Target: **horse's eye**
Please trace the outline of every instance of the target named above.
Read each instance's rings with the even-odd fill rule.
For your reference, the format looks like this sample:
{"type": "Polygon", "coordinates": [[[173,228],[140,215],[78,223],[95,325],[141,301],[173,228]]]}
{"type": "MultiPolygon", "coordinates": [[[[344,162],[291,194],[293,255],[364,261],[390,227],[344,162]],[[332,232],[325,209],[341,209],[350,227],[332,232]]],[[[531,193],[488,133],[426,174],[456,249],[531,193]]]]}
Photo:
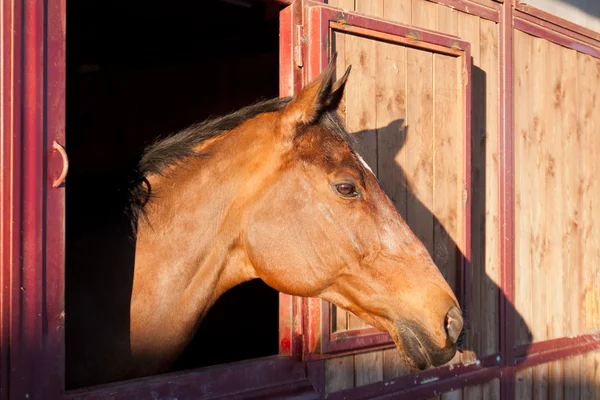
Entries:
{"type": "Polygon", "coordinates": [[[356,190],[355,185],[351,183],[341,183],[336,185],[336,189],[339,194],[345,197],[356,197],[358,194],[356,190]]]}

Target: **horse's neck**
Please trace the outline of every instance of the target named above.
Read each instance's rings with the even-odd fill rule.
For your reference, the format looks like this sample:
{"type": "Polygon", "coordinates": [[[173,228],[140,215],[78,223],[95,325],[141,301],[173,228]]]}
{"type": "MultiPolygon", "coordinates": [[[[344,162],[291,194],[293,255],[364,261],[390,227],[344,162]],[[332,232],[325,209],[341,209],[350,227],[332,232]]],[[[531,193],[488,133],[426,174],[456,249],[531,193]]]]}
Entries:
{"type": "Polygon", "coordinates": [[[142,220],[139,227],[131,305],[131,320],[130,337],[132,352],[137,364],[148,372],[153,373],[166,367],[175,360],[194,334],[199,322],[222,293],[241,282],[254,278],[253,271],[239,242],[239,222],[231,216],[230,207],[235,190],[232,183],[218,183],[214,186],[214,179],[210,179],[211,168],[203,165],[202,172],[180,172],[173,177],[158,184],[158,198],[149,210],[149,225],[142,220]]]}

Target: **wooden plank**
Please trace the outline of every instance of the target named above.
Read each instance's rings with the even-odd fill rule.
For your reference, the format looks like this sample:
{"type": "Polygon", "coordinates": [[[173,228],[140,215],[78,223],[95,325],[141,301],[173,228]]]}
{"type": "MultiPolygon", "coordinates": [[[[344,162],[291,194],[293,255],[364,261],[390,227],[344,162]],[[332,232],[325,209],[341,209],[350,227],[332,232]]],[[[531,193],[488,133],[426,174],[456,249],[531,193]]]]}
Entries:
{"type": "Polygon", "coordinates": [[[443,393],[440,397],[441,400],[462,400],[463,398],[463,390],[457,389],[449,392],[443,393]]]}
{"type": "MultiPolygon", "coordinates": [[[[564,219],[564,211],[563,184],[560,169],[563,165],[562,142],[560,123],[561,116],[556,114],[556,98],[554,90],[559,84],[562,71],[561,58],[561,52],[556,50],[559,46],[536,38],[535,42],[546,42],[545,51],[540,54],[540,62],[546,63],[546,67],[541,91],[536,93],[538,98],[541,94],[545,100],[544,112],[539,116],[545,119],[547,132],[542,142],[541,162],[541,174],[540,178],[543,189],[541,194],[544,198],[543,216],[544,224],[542,231],[544,235],[544,240],[547,246],[543,268],[545,273],[544,279],[546,283],[547,302],[545,303],[547,339],[562,337],[564,330],[564,319],[563,286],[564,272],[562,266],[562,223],[564,219]]],[[[564,399],[563,360],[550,363],[549,370],[549,397],[553,400],[564,399]]],[[[539,74],[534,67],[535,75],[539,74]]]]}
{"type": "MultiPolygon", "coordinates": [[[[374,41],[352,35],[345,35],[345,53],[346,62],[352,65],[352,73],[346,89],[347,127],[349,131],[356,134],[360,153],[377,176],[377,152],[376,89],[376,51],[374,41]]],[[[365,323],[350,312],[348,318],[348,329],[356,329],[366,327],[365,323]]]]}
{"type": "Polygon", "coordinates": [[[361,13],[371,16],[376,17],[383,18],[384,6],[384,0],[355,0],[355,11],[361,13]]]}
{"type": "MultiPolygon", "coordinates": [[[[565,218],[564,183],[560,170],[564,167],[563,134],[561,125],[560,104],[557,97],[561,96],[560,79],[563,73],[562,56],[562,47],[550,42],[547,48],[545,61],[547,65],[544,89],[544,97],[546,101],[544,117],[548,122],[548,134],[544,141],[544,157],[545,175],[544,184],[546,203],[544,210],[546,225],[546,236],[549,243],[546,270],[550,274],[546,276],[548,299],[546,314],[549,330],[549,338],[556,338],[564,336],[564,322],[565,318],[563,284],[565,272],[562,263],[562,255],[564,251],[562,244],[562,229],[565,218]],[[554,93],[560,87],[560,94],[554,93]]],[[[556,373],[555,379],[562,379],[562,363],[557,363],[551,366],[551,377],[556,373]]],[[[551,379],[551,387],[554,381],[551,379]]]]}
{"type": "Polygon", "coordinates": [[[594,378],[595,384],[594,397],[596,400],[600,400],[600,352],[596,352],[593,354],[594,362],[594,378]]]}
{"type": "Polygon", "coordinates": [[[409,371],[405,365],[402,359],[400,354],[396,348],[385,350],[383,352],[383,379],[387,380],[407,374],[409,371]]]}
{"type": "Polygon", "coordinates": [[[484,383],[483,386],[483,395],[482,399],[485,400],[499,400],[500,398],[500,380],[498,379],[493,379],[492,381],[484,383]]]}
{"type": "Polygon", "coordinates": [[[403,168],[406,157],[405,139],[406,109],[406,47],[383,42],[376,42],[377,64],[377,79],[376,110],[378,149],[378,177],[383,189],[390,198],[401,215],[406,219],[407,209],[407,201],[406,180],[403,168]]]}
{"type": "Polygon", "coordinates": [[[436,4],[428,1],[422,0],[412,0],[412,24],[418,27],[435,30],[436,26],[436,4]]]}
{"type": "MultiPolygon", "coordinates": [[[[548,42],[527,36],[532,46],[531,53],[530,71],[534,71],[531,77],[531,89],[530,94],[525,101],[531,104],[531,112],[527,129],[530,135],[529,144],[529,151],[524,156],[528,161],[528,168],[521,174],[529,174],[529,178],[524,175],[521,181],[523,185],[523,193],[517,201],[529,201],[527,205],[523,203],[522,208],[528,212],[527,218],[522,221],[529,229],[528,236],[520,240],[528,240],[529,265],[532,270],[530,275],[532,299],[533,304],[547,304],[548,291],[546,287],[548,276],[547,266],[549,242],[546,236],[546,226],[544,216],[544,211],[547,206],[546,197],[543,190],[546,172],[543,164],[545,159],[543,154],[547,133],[548,122],[546,117],[544,97],[536,93],[544,93],[546,86],[546,70],[547,62],[546,58],[548,42]]],[[[521,315],[527,325],[532,332],[534,340],[539,341],[548,339],[547,317],[544,306],[539,312],[533,313],[528,310],[526,315],[521,315]]],[[[522,312],[520,306],[517,311],[522,312]]],[[[521,274],[527,271],[520,270],[521,274]]]]}
{"type": "Polygon", "coordinates": [[[598,264],[597,245],[598,224],[594,223],[599,210],[596,199],[599,194],[598,175],[600,170],[597,166],[597,155],[600,150],[600,143],[597,138],[597,130],[599,126],[597,107],[594,101],[597,92],[596,88],[600,85],[600,79],[596,72],[600,62],[589,55],[578,53],[578,69],[577,74],[580,78],[578,106],[579,110],[577,129],[581,131],[582,152],[581,156],[582,168],[582,180],[580,190],[582,194],[581,216],[582,224],[582,277],[583,305],[581,311],[581,332],[595,330],[600,324],[600,286],[596,280],[597,275],[595,272],[598,264]]]}
{"type": "MultiPolygon", "coordinates": [[[[484,227],[483,259],[485,273],[482,279],[481,314],[481,324],[482,328],[480,354],[488,355],[499,351],[499,299],[500,271],[498,263],[499,258],[498,251],[499,247],[498,236],[499,228],[498,224],[499,216],[499,180],[500,172],[499,167],[498,106],[499,102],[498,93],[499,82],[498,69],[498,24],[480,18],[480,71],[485,77],[483,105],[472,104],[472,111],[481,109],[486,111],[479,115],[486,115],[483,122],[484,130],[478,138],[477,132],[472,132],[473,141],[480,141],[485,153],[485,160],[472,160],[472,166],[484,165],[483,171],[472,170],[475,175],[479,171],[479,180],[472,178],[473,189],[475,197],[472,201],[485,204],[483,212],[486,218],[481,222],[484,227]]],[[[473,230],[477,229],[479,221],[472,217],[473,230]]],[[[472,247],[477,245],[476,238],[472,236],[472,247]]],[[[473,251],[473,256],[477,255],[477,251],[473,251]]]]}
{"type": "Polygon", "coordinates": [[[549,380],[549,364],[544,364],[533,367],[533,399],[538,400],[548,400],[549,380]]]}
{"type": "MultiPolygon", "coordinates": [[[[485,129],[484,124],[485,108],[484,78],[477,66],[480,64],[480,18],[463,13],[458,13],[458,30],[456,34],[471,44],[472,71],[471,82],[472,107],[471,114],[471,127],[472,183],[481,183],[482,169],[485,165],[484,149],[478,138],[485,129]]],[[[482,190],[481,186],[475,185],[469,196],[471,196],[472,229],[471,234],[472,243],[470,287],[470,298],[468,299],[469,313],[472,327],[483,325],[481,319],[484,312],[481,308],[481,294],[482,282],[484,275],[483,252],[485,244],[484,220],[485,199],[481,195],[482,190]]],[[[480,329],[469,329],[467,336],[466,345],[478,355],[481,350],[481,337],[482,333],[480,329]]],[[[467,400],[481,396],[478,392],[467,391],[464,396],[467,400]]],[[[465,359],[470,356],[465,353],[461,356],[465,359]]],[[[442,10],[438,7],[438,14],[442,10]]]]}
{"type": "Polygon", "coordinates": [[[354,387],[354,355],[328,359],[325,364],[325,389],[327,393],[329,393],[345,389],[354,387]]]}
{"type": "MultiPolygon", "coordinates": [[[[563,365],[563,360],[560,360],[549,363],[549,390],[548,388],[549,395],[549,400],[560,400],[564,399],[564,388],[563,365]]],[[[564,400],[570,400],[569,398],[564,400]]]]}
{"type": "Polygon", "coordinates": [[[559,169],[564,185],[563,191],[565,212],[562,227],[562,238],[563,258],[562,267],[565,277],[563,283],[564,301],[564,334],[570,336],[580,333],[579,319],[580,313],[580,297],[581,291],[580,284],[582,264],[581,244],[582,240],[580,212],[582,204],[582,197],[579,191],[579,184],[582,177],[580,163],[581,148],[580,135],[577,128],[578,108],[578,87],[576,50],[560,48],[562,64],[561,72],[554,89],[555,103],[555,111],[560,117],[561,136],[562,148],[557,150],[563,155],[563,162],[559,169]]]}
{"type": "Polygon", "coordinates": [[[582,356],[575,356],[566,359],[563,361],[564,375],[564,398],[567,400],[580,398],[580,385],[581,385],[579,373],[579,368],[582,356]]]}
{"type": "MultiPolygon", "coordinates": [[[[536,167],[535,153],[537,148],[537,130],[531,130],[531,111],[526,107],[515,107],[514,119],[515,123],[515,192],[516,196],[515,209],[515,256],[518,269],[514,272],[518,278],[515,282],[515,303],[518,314],[516,325],[516,345],[527,343],[528,324],[532,322],[532,270],[535,264],[534,246],[532,237],[536,220],[532,214],[535,210],[532,203],[535,196],[535,182],[530,182],[530,174],[536,167]]],[[[530,36],[516,30],[514,44],[514,97],[529,102],[534,95],[532,87],[532,61],[531,57],[532,43],[530,36]]]]}
{"type": "Polygon", "coordinates": [[[580,362],[581,370],[581,390],[580,394],[581,400],[594,400],[594,390],[595,384],[600,384],[600,382],[594,382],[594,362],[593,353],[588,353],[583,355],[580,362]]]}
{"type": "Polygon", "coordinates": [[[464,388],[463,393],[463,399],[467,400],[478,400],[482,399],[483,395],[483,387],[480,385],[475,385],[473,386],[469,386],[464,388]]]}
{"type": "Polygon", "coordinates": [[[461,108],[462,88],[459,84],[459,59],[444,55],[434,54],[434,80],[433,84],[434,104],[433,108],[434,162],[434,189],[433,197],[434,261],[453,290],[456,290],[456,271],[458,256],[457,242],[460,243],[457,237],[458,225],[463,222],[459,218],[459,191],[462,179],[461,158],[463,144],[462,135],[462,125],[460,120],[461,108]]]}
{"type": "Polygon", "coordinates": [[[383,351],[375,351],[373,352],[357,354],[355,357],[355,386],[357,387],[383,380],[383,351]]]}
{"type": "Polygon", "coordinates": [[[342,8],[342,9],[350,11],[354,11],[354,0],[327,0],[326,3],[330,5],[330,6],[342,8]]]}
{"type": "Polygon", "coordinates": [[[412,17],[412,0],[384,0],[383,7],[383,18],[387,20],[404,24],[410,24],[412,17]]]}
{"type": "Polygon", "coordinates": [[[423,79],[407,79],[407,98],[411,100],[407,104],[407,130],[405,148],[407,149],[405,170],[409,191],[407,198],[407,222],[415,234],[431,254],[433,254],[433,216],[431,212],[433,204],[433,128],[431,116],[433,112],[433,79],[427,79],[433,75],[433,57],[431,53],[407,47],[407,77],[423,77],[423,79]]]}
{"type": "Polygon", "coordinates": [[[516,376],[515,389],[516,399],[523,400],[532,399],[532,372],[531,368],[528,368],[524,370],[517,371],[516,376]]]}
{"type": "MultiPolygon", "coordinates": [[[[579,190],[580,179],[582,178],[580,164],[581,143],[577,128],[578,106],[578,91],[577,64],[576,51],[557,46],[556,52],[560,52],[561,56],[558,61],[562,65],[554,88],[554,97],[555,113],[561,119],[558,123],[561,132],[560,147],[556,150],[559,155],[558,171],[562,176],[562,197],[564,201],[560,207],[564,210],[561,226],[562,242],[562,269],[564,276],[562,283],[562,290],[564,294],[563,313],[563,334],[570,336],[580,334],[579,321],[581,305],[581,289],[580,284],[582,264],[581,244],[582,239],[579,213],[582,205],[582,199],[579,190]]],[[[564,360],[563,364],[564,374],[564,393],[565,399],[578,399],[580,388],[580,357],[574,357],[564,360]]]]}
{"type": "MultiPolygon", "coordinates": [[[[459,15],[466,15],[466,14],[458,12],[454,9],[444,5],[440,4],[436,4],[436,30],[442,33],[452,35],[458,36],[459,30],[459,15]]],[[[468,39],[463,37],[463,41],[464,40],[468,41],[468,39]]]]}

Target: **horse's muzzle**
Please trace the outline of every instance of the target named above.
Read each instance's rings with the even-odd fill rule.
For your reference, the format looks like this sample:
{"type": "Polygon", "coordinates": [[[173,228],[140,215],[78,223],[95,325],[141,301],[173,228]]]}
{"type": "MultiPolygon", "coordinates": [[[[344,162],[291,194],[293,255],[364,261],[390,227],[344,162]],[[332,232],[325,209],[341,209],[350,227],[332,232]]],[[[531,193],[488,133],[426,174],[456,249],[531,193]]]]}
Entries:
{"type": "Polygon", "coordinates": [[[441,348],[435,345],[428,335],[416,323],[404,323],[399,326],[399,334],[406,357],[406,363],[408,368],[423,370],[431,366],[439,366],[445,364],[453,358],[457,350],[462,351],[462,343],[464,335],[462,314],[458,308],[453,307],[446,315],[444,323],[444,330],[447,336],[445,346],[441,348]]]}

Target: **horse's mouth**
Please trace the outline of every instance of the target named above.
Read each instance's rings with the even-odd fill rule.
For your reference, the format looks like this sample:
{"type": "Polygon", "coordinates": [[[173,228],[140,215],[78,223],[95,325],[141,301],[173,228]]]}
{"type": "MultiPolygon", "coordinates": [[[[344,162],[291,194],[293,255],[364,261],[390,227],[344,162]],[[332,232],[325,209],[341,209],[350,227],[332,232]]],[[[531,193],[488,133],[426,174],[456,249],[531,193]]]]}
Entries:
{"type": "Polygon", "coordinates": [[[451,345],[444,348],[434,348],[424,336],[413,329],[415,327],[403,326],[399,328],[399,335],[404,353],[406,366],[411,369],[424,370],[432,366],[439,366],[448,362],[453,358],[457,350],[455,346],[451,345]]]}

